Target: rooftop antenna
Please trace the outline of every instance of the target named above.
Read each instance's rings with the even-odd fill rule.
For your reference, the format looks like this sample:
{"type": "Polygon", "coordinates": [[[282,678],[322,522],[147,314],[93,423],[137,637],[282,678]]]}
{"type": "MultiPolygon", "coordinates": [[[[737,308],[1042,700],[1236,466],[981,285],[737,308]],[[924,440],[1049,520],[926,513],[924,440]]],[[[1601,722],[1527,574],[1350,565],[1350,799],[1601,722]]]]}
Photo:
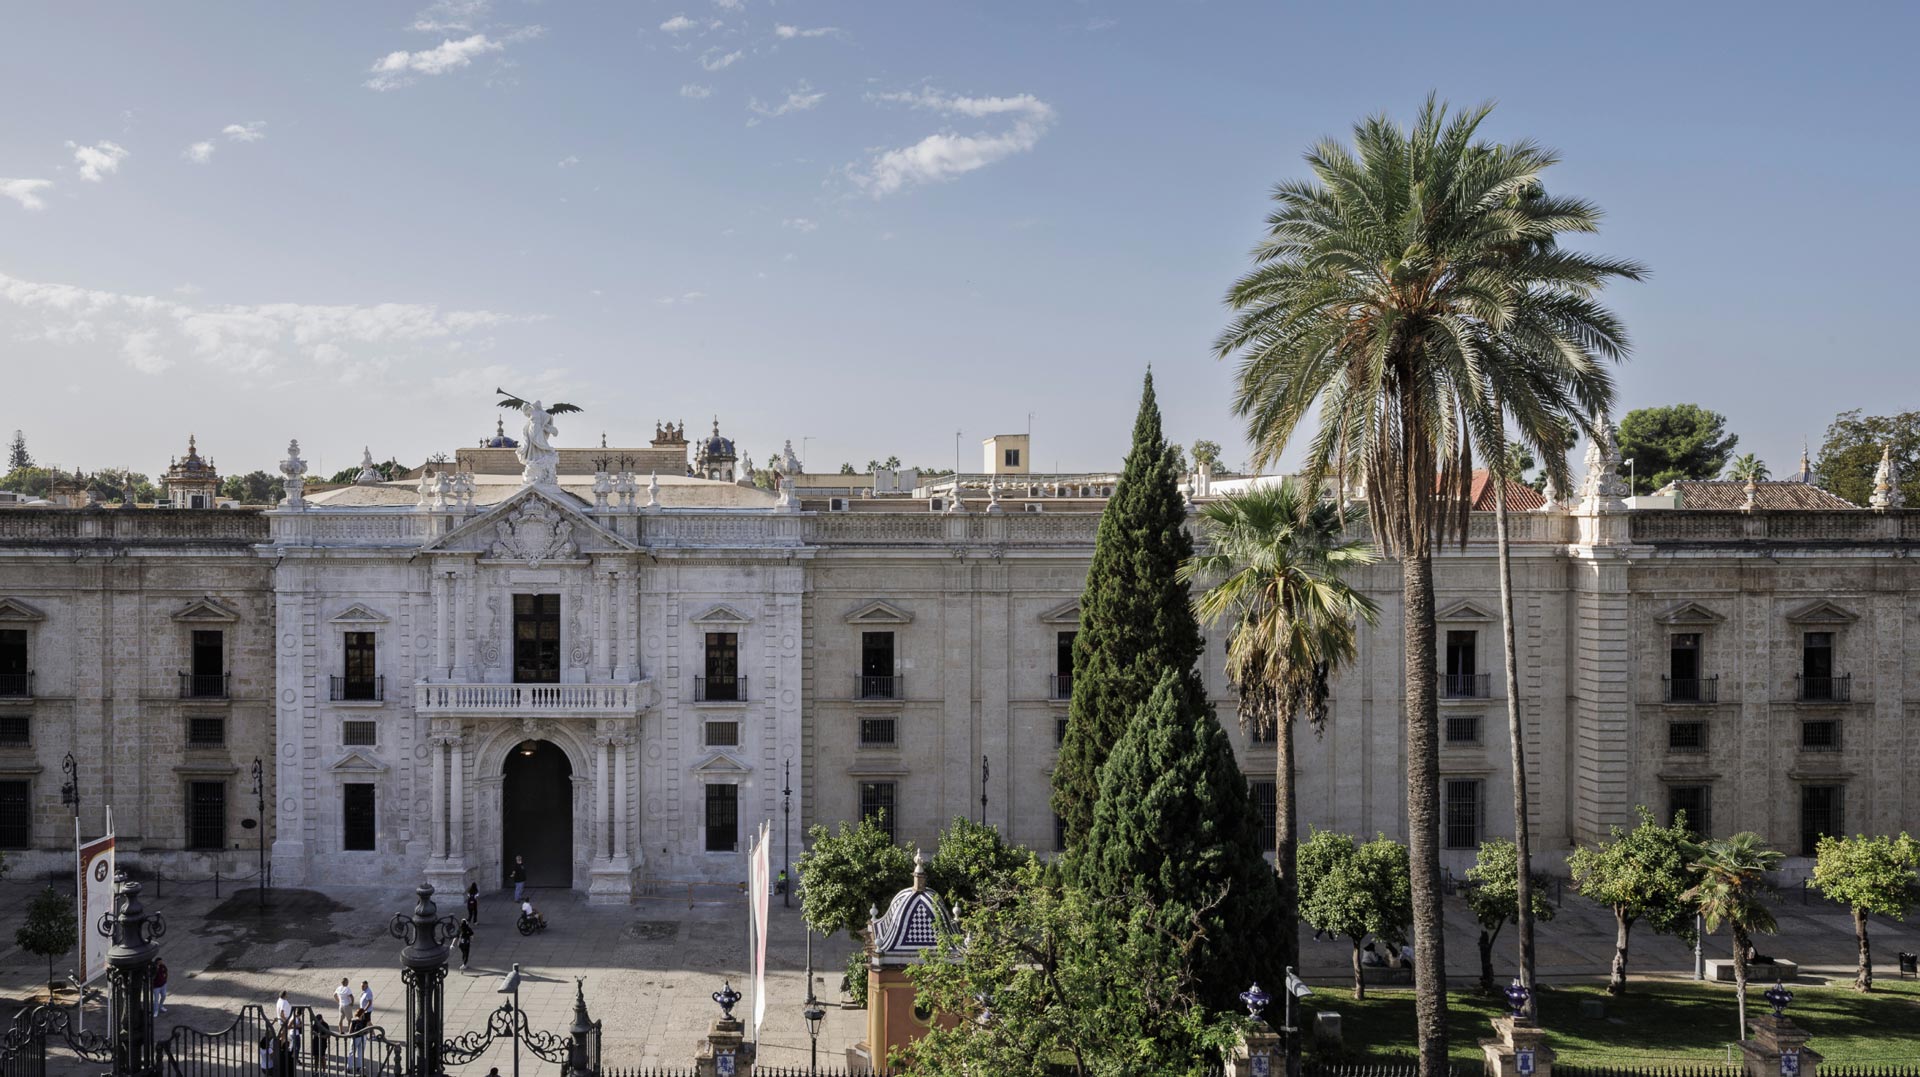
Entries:
{"type": "Polygon", "coordinates": [[[956,480],[956,492],[957,490],[957,480],[960,472],[961,444],[962,430],[956,428],[955,459],[955,464],[954,473],[956,480]]]}

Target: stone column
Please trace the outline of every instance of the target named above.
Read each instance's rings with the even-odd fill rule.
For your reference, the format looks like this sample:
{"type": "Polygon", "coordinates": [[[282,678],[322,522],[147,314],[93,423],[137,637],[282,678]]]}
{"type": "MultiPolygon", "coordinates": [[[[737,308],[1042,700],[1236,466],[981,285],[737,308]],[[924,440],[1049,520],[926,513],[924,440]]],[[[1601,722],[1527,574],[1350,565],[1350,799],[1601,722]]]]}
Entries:
{"type": "Polygon", "coordinates": [[[603,681],[611,681],[619,642],[613,631],[613,609],[618,591],[620,574],[614,571],[600,576],[595,592],[598,607],[598,646],[596,650],[594,665],[598,678],[603,681]]]}
{"type": "Polygon", "coordinates": [[[618,643],[619,665],[615,675],[619,681],[637,680],[640,674],[636,658],[639,629],[636,602],[637,579],[633,570],[618,574],[616,581],[615,633],[618,643]]]}
{"type": "Polygon", "coordinates": [[[595,737],[595,780],[592,799],[593,805],[592,856],[596,859],[604,860],[611,856],[607,830],[609,821],[608,803],[610,792],[610,758],[612,747],[611,738],[607,736],[595,737]]]}
{"type": "Polygon", "coordinates": [[[434,675],[436,679],[450,678],[453,661],[452,605],[450,596],[451,578],[449,573],[436,569],[432,578],[432,597],[436,642],[434,675]]]}
{"type": "Polygon", "coordinates": [[[449,828],[450,845],[448,856],[464,861],[464,762],[463,739],[457,732],[449,741],[451,791],[449,802],[450,823],[449,828]]]}
{"type": "Polygon", "coordinates": [[[447,814],[445,808],[446,780],[445,776],[446,754],[446,739],[437,735],[429,738],[429,747],[431,798],[431,818],[430,857],[443,860],[447,855],[447,814]]]}
{"type": "Polygon", "coordinates": [[[1486,1058],[1486,1074],[1490,1077],[1551,1077],[1555,1053],[1548,1044],[1546,1031],[1527,1018],[1507,1015],[1492,1019],[1496,1038],[1479,1041],[1486,1058]]]}
{"type": "Polygon", "coordinates": [[[1753,1037],[1738,1042],[1744,1059],[1742,1073],[1747,1077],[1779,1077],[1786,1074],[1797,1074],[1801,1077],[1816,1077],[1823,1056],[1805,1046],[1809,1037],[1807,1032],[1782,1015],[1764,1014],[1748,1019],[1753,1037]],[[1789,1056],[1794,1061],[1782,1064],[1789,1056]]]}
{"type": "Polygon", "coordinates": [[[632,737],[626,733],[614,737],[615,764],[613,805],[611,815],[613,822],[613,855],[616,861],[624,863],[628,857],[627,836],[628,770],[631,764],[628,750],[632,737]]]}
{"type": "Polygon", "coordinates": [[[458,681],[472,681],[471,649],[466,630],[469,617],[474,581],[469,570],[464,567],[451,580],[454,593],[452,631],[454,659],[454,679],[458,681]]]}

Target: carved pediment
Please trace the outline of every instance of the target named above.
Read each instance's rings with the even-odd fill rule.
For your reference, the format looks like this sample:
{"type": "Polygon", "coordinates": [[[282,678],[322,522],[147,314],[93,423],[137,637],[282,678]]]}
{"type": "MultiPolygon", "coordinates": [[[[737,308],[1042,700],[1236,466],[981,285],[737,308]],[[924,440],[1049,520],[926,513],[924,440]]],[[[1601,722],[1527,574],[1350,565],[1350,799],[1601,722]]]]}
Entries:
{"type": "Polygon", "coordinates": [[[1827,599],[1820,599],[1799,607],[1788,614],[1787,619],[1790,623],[1803,624],[1848,624],[1858,620],[1858,615],[1827,599]]]}
{"type": "Polygon", "coordinates": [[[1721,623],[1725,620],[1724,616],[1696,602],[1687,601],[1669,608],[1657,618],[1660,623],[1671,625],[1704,625],[1721,623]]]}
{"type": "Polygon", "coordinates": [[[558,561],[575,561],[592,552],[635,552],[641,548],[612,532],[588,514],[572,495],[550,493],[530,486],[424,547],[425,552],[476,554],[487,560],[519,562],[532,566],[558,561]]]}
{"type": "Polygon", "coordinates": [[[1081,617],[1081,603],[1076,599],[1052,608],[1040,615],[1039,620],[1044,623],[1067,625],[1077,625],[1081,617]]]}
{"type": "Polygon", "coordinates": [[[749,615],[728,604],[719,603],[689,619],[696,625],[711,626],[743,625],[751,622],[753,618],[749,615]]]}
{"type": "Polygon", "coordinates": [[[912,613],[883,600],[875,600],[857,608],[846,616],[845,621],[850,624],[863,625],[901,625],[911,623],[913,619],[912,613]]]}
{"type": "Polygon", "coordinates": [[[358,749],[348,749],[342,756],[328,767],[329,771],[346,776],[382,774],[389,770],[389,766],[370,755],[358,749]]]}
{"type": "Polygon", "coordinates": [[[37,622],[45,620],[44,612],[33,606],[19,600],[10,598],[0,598],[0,622],[37,622]]]}
{"type": "Polygon", "coordinates": [[[705,776],[743,776],[751,773],[750,769],[733,757],[724,753],[715,752],[693,768],[693,774],[705,776]]]}
{"type": "Polygon", "coordinates": [[[330,623],[350,625],[363,625],[384,624],[390,621],[388,617],[363,604],[355,603],[330,619],[330,623]]]}
{"type": "Polygon", "coordinates": [[[1483,622],[1497,620],[1496,615],[1472,600],[1459,600],[1445,607],[1436,612],[1435,617],[1436,622],[1461,622],[1474,621],[1483,622]]]}
{"type": "Polygon", "coordinates": [[[203,597],[192,602],[171,616],[176,622],[218,623],[230,623],[238,620],[238,615],[231,610],[209,597],[203,597]]]}

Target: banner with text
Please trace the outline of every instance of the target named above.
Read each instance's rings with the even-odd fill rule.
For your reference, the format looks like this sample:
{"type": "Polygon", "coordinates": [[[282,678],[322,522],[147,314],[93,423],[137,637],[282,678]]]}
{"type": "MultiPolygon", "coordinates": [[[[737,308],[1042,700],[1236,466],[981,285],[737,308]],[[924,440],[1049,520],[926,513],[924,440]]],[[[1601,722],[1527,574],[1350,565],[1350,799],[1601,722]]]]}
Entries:
{"type": "Polygon", "coordinates": [[[767,932],[770,908],[770,822],[762,824],[758,831],[752,861],[751,913],[755,930],[752,977],[754,988],[754,1009],[753,1013],[754,1039],[756,1043],[766,1010],[766,975],[767,932]]]}
{"type": "Polygon", "coordinates": [[[76,837],[79,968],[81,983],[90,983],[105,973],[110,940],[98,933],[97,926],[101,916],[112,909],[115,878],[115,844],[110,822],[108,835],[89,842],[82,842],[76,818],[76,837]]]}

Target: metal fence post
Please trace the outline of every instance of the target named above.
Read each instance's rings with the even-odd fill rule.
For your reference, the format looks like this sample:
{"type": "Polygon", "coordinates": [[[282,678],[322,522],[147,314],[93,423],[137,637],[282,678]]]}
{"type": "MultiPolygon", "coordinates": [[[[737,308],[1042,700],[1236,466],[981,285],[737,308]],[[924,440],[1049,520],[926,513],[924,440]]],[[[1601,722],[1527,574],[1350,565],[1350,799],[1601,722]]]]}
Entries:
{"type": "Polygon", "coordinates": [[[158,1072],[152,981],[159,950],[156,940],[165,934],[164,917],[148,913],[139,898],[140,884],[127,880],[123,873],[117,882],[115,908],[103,916],[98,927],[99,933],[113,940],[107,956],[111,1002],[112,1070],[115,1077],[147,1077],[158,1072]]]}
{"type": "Polygon", "coordinates": [[[424,883],[416,889],[417,901],[411,914],[395,914],[389,928],[393,936],[407,942],[401,953],[403,983],[407,987],[405,1073],[410,1077],[440,1077],[444,1068],[441,1061],[444,1038],[444,984],[450,942],[455,930],[454,918],[438,916],[431,884],[424,883]]]}

